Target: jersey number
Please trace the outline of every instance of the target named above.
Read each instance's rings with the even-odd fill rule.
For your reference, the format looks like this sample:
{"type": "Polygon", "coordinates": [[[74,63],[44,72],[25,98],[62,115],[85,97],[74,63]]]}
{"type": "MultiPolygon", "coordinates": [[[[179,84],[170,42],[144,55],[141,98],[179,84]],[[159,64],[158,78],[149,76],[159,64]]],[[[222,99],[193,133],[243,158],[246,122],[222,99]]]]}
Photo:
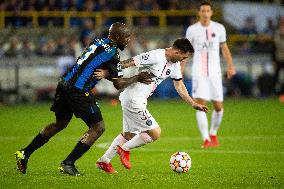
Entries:
{"type": "Polygon", "coordinates": [[[77,63],[77,64],[81,65],[93,52],[94,54],[95,49],[96,51],[97,46],[94,44],[92,44],[92,45],[86,48],[86,49],[78,60],[77,63]]]}

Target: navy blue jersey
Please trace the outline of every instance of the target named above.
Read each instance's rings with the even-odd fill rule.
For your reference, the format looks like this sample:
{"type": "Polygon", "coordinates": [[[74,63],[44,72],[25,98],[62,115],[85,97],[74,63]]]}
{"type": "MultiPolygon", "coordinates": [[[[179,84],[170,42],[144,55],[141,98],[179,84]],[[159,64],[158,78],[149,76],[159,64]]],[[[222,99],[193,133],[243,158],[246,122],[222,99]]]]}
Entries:
{"type": "Polygon", "coordinates": [[[62,78],[70,84],[70,85],[75,87],[79,89],[89,91],[97,84],[98,80],[95,79],[94,74],[95,69],[107,69],[110,75],[108,78],[109,79],[117,78],[122,76],[121,68],[119,63],[120,61],[119,55],[117,49],[117,47],[110,39],[106,38],[107,39],[97,39],[92,42],[86,49],[81,56],[77,59],[76,63],[69,72],[66,73],[62,78]]]}

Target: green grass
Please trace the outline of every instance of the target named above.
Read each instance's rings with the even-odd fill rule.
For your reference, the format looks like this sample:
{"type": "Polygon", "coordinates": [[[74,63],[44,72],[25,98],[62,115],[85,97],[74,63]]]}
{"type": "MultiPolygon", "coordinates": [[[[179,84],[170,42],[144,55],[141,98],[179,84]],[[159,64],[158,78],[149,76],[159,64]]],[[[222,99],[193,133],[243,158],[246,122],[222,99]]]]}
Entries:
{"type": "Polygon", "coordinates": [[[247,99],[236,100],[228,98],[225,102],[225,110],[224,117],[219,134],[221,146],[217,148],[204,150],[200,149],[201,139],[196,124],[194,111],[181,101],[149,101],[149,109],[162,128],[162,137],[156,142],[132,151],[131,159],[133,167],[130,171],[123,168],[117,156],[113,161],[113,165],[119,173],[118,175],[109,175],[95,168],[95,161],[104,153],[105,149],[99,148],[98,144],[111,142],[114,137],[121,131],[122,115],[120,106],[113,107],[107,102],[101,102],[101,107],[106,124],[106,131],[90,150],[77,163],[78,169],[86,175],[75,178],[60,173],[57,169],[60,162],[67,156],[82,134],[87,128],[81,120],[74,118],[68,127],[49,141],[46,145],[32,155],[30,159],[26,176],[17,172],[14,157],[14,152],[28,144],[44,125],[54,120],[54,116],[49,110],[49,104],[25,105],[8,107],[0,106],[0,188],[139,188],[276,188],[284,188],[284,104],[280,104],[276,99],[261,100],[247,99]],[[186,151],[192,157],[192,167],[189,174],[177,174],[169,169],[169,157],[176,151],[186,151]]]}

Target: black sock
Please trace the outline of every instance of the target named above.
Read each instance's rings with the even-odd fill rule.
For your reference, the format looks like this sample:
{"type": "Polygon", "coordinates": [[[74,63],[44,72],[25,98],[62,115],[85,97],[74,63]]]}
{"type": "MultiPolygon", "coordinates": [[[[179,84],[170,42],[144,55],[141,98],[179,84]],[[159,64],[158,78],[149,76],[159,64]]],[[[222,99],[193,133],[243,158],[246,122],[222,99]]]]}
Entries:
{"type": "Polygon", "coordinates": [[[47,143],[49,139],[43,138],[41,134],[39,133],[26,148],[23,149],[25,153],[25,155],[28,159],[29,158],[31,154],[46,143],[47,143]]]}
{"type": "Polygon", "coordinates": [[[73,150],[63,162],[67,164],[71,164],[73,165],[77,159],[79,159],[83,154],[89,150],[91,146],[85,144],[79,141],[76,146],[75,146],[73,150]]]}

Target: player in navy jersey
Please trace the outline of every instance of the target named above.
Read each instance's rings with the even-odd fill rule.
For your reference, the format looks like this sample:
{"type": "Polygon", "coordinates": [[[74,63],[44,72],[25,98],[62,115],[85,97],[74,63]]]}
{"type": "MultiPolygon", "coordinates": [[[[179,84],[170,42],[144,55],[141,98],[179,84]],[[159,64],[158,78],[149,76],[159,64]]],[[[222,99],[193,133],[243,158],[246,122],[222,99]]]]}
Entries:
{"type": "Polygon", "coordinates": [[[101,136],[105,129],[104,123],[100,109],[97,104],[93,95],[90,91],[98,82],[94,73],[98,69],[104,69],[109,72],[109,76],[107,79],[111,80],[117,89],[122,89],[136,82],[140,82],[148,84],[152,81],[151,77],[148,73],[144,72],[130,78],[121,78],[122,74],[119,62],[120,61],[118,49],[123,50],[128,43],[130,38],[130,33],[127,27],[123,24],[118,22],[111,25],[108,38],[104,39],[95,39],[77,60],[75,64],[70,71],[65,74],[57,86],[55,97],[51,110],[51,111],[55,112],[56,120],[55,122],[48,125],[35,137],[29,145],[15,153],[18,168],[21,173],[26,173],[28,160],[32,153],[45,144],[53,136],[60,131],[66,128],[74,113],[77,118],[81,118],[89,128],[87,132],[85,132],[73,150],[64,161],[62,161],[59,168],[61,172],[67,173],[73,176],[78,176],[80,175],[79,171],[75,168],[75,161],[79,159],[85,152],[87,152],[94,142],[101,136]]]}

